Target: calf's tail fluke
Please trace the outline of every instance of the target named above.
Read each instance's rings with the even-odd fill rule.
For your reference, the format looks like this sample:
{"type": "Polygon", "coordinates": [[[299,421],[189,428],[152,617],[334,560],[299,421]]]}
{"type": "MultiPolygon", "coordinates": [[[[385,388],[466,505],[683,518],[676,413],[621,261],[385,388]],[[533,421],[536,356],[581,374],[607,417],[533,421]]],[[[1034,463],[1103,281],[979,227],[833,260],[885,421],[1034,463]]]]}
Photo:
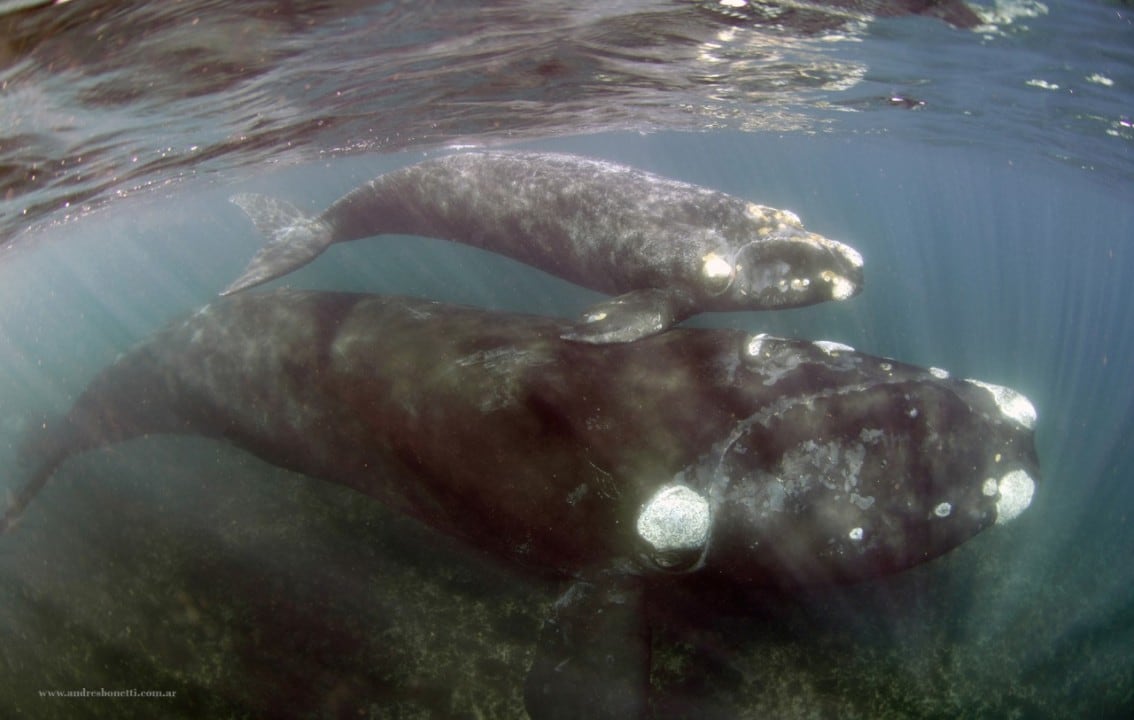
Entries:
{"type": "Polygon", "coordinates": [[[287,274],[315,259],[333,240],[332,228],[320,218],[311,218],[290,203],[258,194],[238,194],[229,199],[244,211],[263,235],[267,238],[267,242],[253,258],[239,277],[219,294],[229,295],[287,274]]]}

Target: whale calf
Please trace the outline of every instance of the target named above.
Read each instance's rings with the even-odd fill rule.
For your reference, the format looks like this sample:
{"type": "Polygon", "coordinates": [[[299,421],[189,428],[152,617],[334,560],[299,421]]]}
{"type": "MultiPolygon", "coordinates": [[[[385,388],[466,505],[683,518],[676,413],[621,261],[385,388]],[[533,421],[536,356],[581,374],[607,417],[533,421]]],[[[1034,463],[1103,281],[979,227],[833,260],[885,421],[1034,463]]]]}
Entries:
{"type": "Polygon", "coordinates": [[[224,298],[153,335],[96,376],[64,416],[35,427],[24,448],[30,472],[0,523],[6,530],[63,462],[74,455],[148,434],[195,434],[227,441],[275,465],[350,487],[486,551],[571,581],[541,632],[524,696],[531,717],[641,717],[647,706],[650,643],[641,585],[701,577],[740,588],[784,587],[859,580],[894,573],[940,556],[993,524],[1008,522],[1028,508],[1040,474],[1032,437],[1036,411],[1024,396],[1006,388],[863,354],[837,343],[791,340],[736,331],[680,328],[628,344],[588,345],[563,339],[565,320],[485,311],[410,298],[283,290],[224,298]]]}
{"type": "Polygon", "coordinates": [[[564,154],[525,152],[468,152],[431,159],[383,175],[355,189],[313,219],[284,201],[251,193],[232,197],[269,240],[239,277],[220,294],[228,295],[281,276],[313,260],[331,244],[385,234],[419,235],[450,240],[500,253],[585,287],[615,296],[586,310],[577,326],[564,330],[567,338],[590,343],[628,342],[659,332],[702,311],[757,310],[787,308],[852,297],[862,289],[862,256],[847,245],[807,231],[794,213],[756,204],[719,192],[608,162],[564,154]]]}

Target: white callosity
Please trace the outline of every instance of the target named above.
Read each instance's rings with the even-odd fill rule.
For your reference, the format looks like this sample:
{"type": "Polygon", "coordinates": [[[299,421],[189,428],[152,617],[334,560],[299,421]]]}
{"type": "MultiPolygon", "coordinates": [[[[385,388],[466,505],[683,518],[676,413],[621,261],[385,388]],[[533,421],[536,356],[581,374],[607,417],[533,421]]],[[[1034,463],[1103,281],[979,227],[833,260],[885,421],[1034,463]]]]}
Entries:
{"type": "Polygon", "coordinates": [[[727,281],[731,279],[735,271],[733,267],[725,258],[714,252],[711,252],[702,257],[702,274],[705,279],[711,282],[716,282],[727,281]]]}
{"type": "Polygon", "coordinates": [[[711,512],[708,500],[689,487],[682,485],[669,485],[657,491],[644,506],[637,519],[637,533],[658,552],[668,552],[698,549],[704,547],[708,539],[711,522],[711,512]]]}
{"type": "Polygon", "coordinates": [[[763,349],[763,342],[766,339],[771,337],[765,333],[761,333],[751,337],[745,348],[748,355],[752,357],[759,357],[763,349]]]}
{"type": "Polygon", "coordinates": [[[1028,473],[1020,468],[1009,472],[999,479],[997,485],[1000,496],[996,503],[997,511],[997,524],[1005,523],[1014,519],[1030,506],[1035,488],[1035,482],[1028,473]]]}
{"type": "Polygon", "coordinates": [[[1037,419],[1037,413],[1031,402],[1022,394],[1009,388],[973,379],[967,379],[967,382],[985,389],[991,394],[1001,412],[1007,417],[1029,430],[1033,430],[1037,419]]]}
{"type": "Polygon", "coordinates": [[[812,344],[829,355],[834,355],[841,352],[854,352],[854,348],[848,345],[835,341],[823,340],[813,341],[812,344]]]}
{"type": "Polygon", "coordinates": [[[825,269],[820,275],[823,280],[831,284],[832,288],[832,297],[836,300],[845,300],[854,295],[855,289],[855,285],[851,281],[844,277],[825,269]]]}
{"type": "Polygon", "coordinates": [[[748,217],[764,226],[761,235],[767,235],[773,232],[782,231],[792,228],[799,229],[803,228],[802,222],[797,214],[789,210],[785,210],[750,202],[746,204],[745,211],[748,217]]]}

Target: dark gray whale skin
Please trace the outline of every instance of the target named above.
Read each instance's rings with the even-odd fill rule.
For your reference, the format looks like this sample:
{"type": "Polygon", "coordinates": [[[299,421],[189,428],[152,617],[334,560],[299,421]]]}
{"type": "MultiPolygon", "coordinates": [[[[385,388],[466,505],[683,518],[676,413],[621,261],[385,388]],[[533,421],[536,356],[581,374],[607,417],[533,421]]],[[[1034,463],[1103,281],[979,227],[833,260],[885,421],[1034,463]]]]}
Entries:
{"type": "Polygon", "coordinates": [[[563,320],[490,312],[409,298],[283,290],[224,298],[155,334],[96,376],[65,416],[40,428],[23,449],[32,464],[25,489],[14,497],[0,527],[6,530],[61,463],[75,454],[152,433],[197,434],[230,442],[276,465],[353,488],[490,552],[575,581],[546,622],[525,692],[532,717],[639,717],[645,712],[649,672],[649,637],[641,607],[643,579],[703,573],[715,582],[751,588],[860,580],[899,571],[939,556],[994,523],[1008,521],[1028,506],[1039,473],[1033,442],[1034,409],[1017,393],[825,344],[757,336],[730,330],[678,329],[631,344],[589,345],[562,340],[563,320]]]}
{"type": "Polygon", "coordinates": [[[578,326],[565,330],[571,339],[595,343],[631,341],[661,331],[694,314],[707,311],[780,309],[849,298],[862,290],[862,257],[848,246],[805,230],[795,214],[752,203],[720,192],[608,162],[565,154],[525,152],[467,152],[431,159],[387,173],[355,189],[313,219],[283,201],[246,193],[233,198],[269,240],[237,280],[221,293],[227,295],[283,275],[314,259],[330,245],[388,233],[442,238],[503,254],[585,287],[616,296],[587,310],[578,326]]]}

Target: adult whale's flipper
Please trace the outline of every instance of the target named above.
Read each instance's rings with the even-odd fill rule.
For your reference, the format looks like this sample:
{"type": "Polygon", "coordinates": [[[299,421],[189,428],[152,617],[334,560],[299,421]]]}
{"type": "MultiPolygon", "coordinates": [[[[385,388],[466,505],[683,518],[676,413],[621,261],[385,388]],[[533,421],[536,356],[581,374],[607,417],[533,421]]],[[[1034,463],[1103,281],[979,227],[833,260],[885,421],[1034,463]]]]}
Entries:
{"type": "Polygon", "coordinates": [[[533,720],[573,720],[577,718],[600,720],[637,720],[646,716],[650,673],[650,634],[641,579],[634,575],[607,575],[594,581],[578,580],[556,601],[541,631],[534,661],[525,682],[524,693],[525,707],[533,720]]]}
{"type": "Polygon", "coordinates": [[[586,310],[580,323],[563,337],[593,344],[626,343],[656,334],[700,312],[784,309],[852,298],[863,286],[863,258],[852,247],[806,230],[796,214],[609,162],[563,154],[520,152],[468,152],[431,159],[384,174],[356,188],[315,217],[307,217],[290,205],[254,194],[233,197],[269,241],[238,278],[220,294],[229,295],[286,274],[311,261],[331,244],[387,235],[411,235],[443,239],[498,253],[613,298],[586,310]]]}
{"type": "Polygon", "coordinates": [[[268,240],[252,259],[240,276],[221,292],[222,297],[263,283],[291,272],[312,261],[334,242],[332,229],[325,221],[305,215],[296,207],[285,201],[254,193],[232,195],[230,200],[244,211],[258,229],[268,240]]]}

